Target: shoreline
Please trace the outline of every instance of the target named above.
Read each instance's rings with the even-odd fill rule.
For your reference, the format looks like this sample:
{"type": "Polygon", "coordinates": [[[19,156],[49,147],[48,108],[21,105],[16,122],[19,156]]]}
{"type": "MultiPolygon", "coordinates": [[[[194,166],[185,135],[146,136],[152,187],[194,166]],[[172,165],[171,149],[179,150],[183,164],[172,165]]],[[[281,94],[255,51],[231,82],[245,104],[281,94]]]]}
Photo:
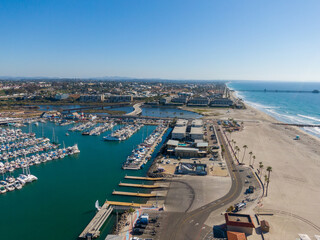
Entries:
{"type": "MultiPolygon", "coordinates": [[[[233,89],[228,86],[227,86],[230,91],[231,89],[230,94],[235,98],[241,98],[246,108],[250,108],[260,112],[267,115],[268,116],[273,119],[274,122],[289,123],[296,123],[294,122],[289,122],[282,119],[278,118],[275,116],[266,111],[263,110],[256,106],[253,105],[256,103],[251,103],[251,102],[246,100],[242,98],[237,95],[237,90],[233,89]]],[[[295,127],[300,130],[301,133],[303,133],[307,134],[312,137],[320,140],[320,135],[314,134],[310,131],[307,130],[302,127],[295,127]]],[[[280,113],[279,115],[281,115],[280,113]]]]}

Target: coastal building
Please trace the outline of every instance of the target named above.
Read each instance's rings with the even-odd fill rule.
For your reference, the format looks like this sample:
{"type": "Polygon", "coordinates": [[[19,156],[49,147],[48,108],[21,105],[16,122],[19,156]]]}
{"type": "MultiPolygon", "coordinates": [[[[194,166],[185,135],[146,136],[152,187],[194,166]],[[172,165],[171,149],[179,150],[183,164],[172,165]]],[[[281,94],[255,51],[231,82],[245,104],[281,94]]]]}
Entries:
{"type": "Polygon", "coordinates": [[[214,99],[210,102],[210,106],[213,107],[230,107],[234,104],[232,100],[228,98],[216,98],[218,99],[214,99]]]}
{"type": "Polygon", "coordinates": [[[203,139],[204,135],[203,130],[201,127],[191,127],[190,136],[190,137],[192,140],[203,139]]]}
{"type": "Polygon", "coordinates": [[[159,101],[159,103],[165,105],[170,103],[172,98],[170,97],[163,97],[165,98],[161,98],[159,101]]]}
{"type": "Polygon", "coordinates": [[[132,102],[133,100],[133,99],[132,95],[110,95],[107,100],[107,102],[113,103],[117,103],[132,102]]]}
{"type": "Polygon", "coordinates": [[[186,132],[187,126],[177,126],[173,129],[172,134],[172,139],[182,140],[183,139],[186,137],[186,132]]]}
{"type": "Polygon", "coordinates": [[[195,148],[181,147],[176,147],[175,150],[175,156],[178,157],[187,158],[198,157],[199,155],[199,149],[195,148]]]}
{"type": "Polygon", "coordinates": [[[247,235],[251,235],[255,227],[252,220],[251,216],[246,214],[230,213],[225,213],[225,218],[227,229],[227,231],[237,232],[244,233],[247,235]]]}
{"type": "Polygon", "coordinates": [[[55,97],[56,100],[63,100],[68,98],[69,96],[69,94],[56,94],[55,97]]]}
{"type": "Polygon", "coordinates": [[[177,97],[175,97],[171,99],[171,103],[173,103],[183,105],[187,103],[187,97],[181,96],[177,97]]]}
{"type": "Polygon", "coordinates": [[[176,123],[176,126],[180,127],[185,126],[187,126],[188,122],[188,120],[184,119],[178,119],[176,123]]]}
{"type": "Polygon", "coordinates": [[[208,106],[209,102],[209,99],[206,97],[195,97],[189,100],[187,105],[190,106],[208,106]]]}
{"type": "Polygon", "coordinates": [[[194,119],[191,124],[193,128],[194,127],[202,127],[203,125],[203,121],[200,119],[194,119]]]}
{"type": "Polygon", "coordinates": [[[103,102],[104,100],[104,95],[81,95],[79,99],[80,102],[103,102]]]}

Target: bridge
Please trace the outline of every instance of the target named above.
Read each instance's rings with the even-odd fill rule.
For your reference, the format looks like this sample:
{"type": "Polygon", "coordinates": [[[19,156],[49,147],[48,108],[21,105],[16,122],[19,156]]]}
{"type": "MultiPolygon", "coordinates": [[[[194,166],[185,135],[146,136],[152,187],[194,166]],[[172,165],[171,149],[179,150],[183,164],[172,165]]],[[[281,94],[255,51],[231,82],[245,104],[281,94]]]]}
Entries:
{"type": "Polygon", "coordinates": [[[21,122],[24,120],[21,118],[0,118],[0,125],[6,125],[10,123],[16,123],[21,122]]]}
{"type": "Polygon", "coordinates": [[[126,116],[135,116],[141,114],[142,112],[141,105],[144,103],[138,103],[134,105],[133,104],[134,111],[131,112],[126,114],[126,116]]]}
{"type": "Polygon", "coordinates": [[[80,112],[84,110],[97,109],[102,109],[102,110],[106,108],[109,109],[121,107],[128,106],[131,104],[129,103],[121,103],[123,104],[111,105],[94,105],[81,107],[77,108],[63,109],[62,112],[63,113],[80,112]]]}

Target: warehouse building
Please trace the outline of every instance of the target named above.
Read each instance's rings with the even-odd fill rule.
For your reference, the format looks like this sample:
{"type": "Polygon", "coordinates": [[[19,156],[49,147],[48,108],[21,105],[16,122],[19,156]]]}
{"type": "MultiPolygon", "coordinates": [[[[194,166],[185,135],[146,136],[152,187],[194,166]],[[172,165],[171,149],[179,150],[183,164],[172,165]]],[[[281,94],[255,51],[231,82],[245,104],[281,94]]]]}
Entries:
{"type": "Polygon", "coordinates": [[[187,126],[177,126],[173,129],[172,134],[172,139],[182,140],[183,139],[186,137],[186,132],[187,126]]]}
{"type": "Polygon", "coordinates": [[[188,120],[184,119],[178,119],[176,123],[176,126],[180,127],[185,126],[187,126],[188,122],[188,120]]]}
{"type": "Polygon", "coordinates": [[[196,119],[192,121],[192,127],[202,127],[203,125],[203,121],[200,119],[196,119]]]}
{"type": "Polygon", "coordinates": [[[190,137],[192,140],[203,139],[204,135],[203,130],[201,127],[191,127],[190,136],[190,137]]]}

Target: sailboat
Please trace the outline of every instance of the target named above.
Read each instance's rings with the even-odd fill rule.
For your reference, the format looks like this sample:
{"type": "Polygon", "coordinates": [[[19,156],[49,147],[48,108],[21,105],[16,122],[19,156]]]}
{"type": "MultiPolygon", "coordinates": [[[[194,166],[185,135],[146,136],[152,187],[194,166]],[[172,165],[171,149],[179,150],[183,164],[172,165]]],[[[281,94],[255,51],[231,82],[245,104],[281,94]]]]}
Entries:
{"type": "Polygon", "coordinates": [[[99,212],[101,208],[101,206],[99,206],[99,202],[98,199],[95,203],[95,207],[99,212]]]}

